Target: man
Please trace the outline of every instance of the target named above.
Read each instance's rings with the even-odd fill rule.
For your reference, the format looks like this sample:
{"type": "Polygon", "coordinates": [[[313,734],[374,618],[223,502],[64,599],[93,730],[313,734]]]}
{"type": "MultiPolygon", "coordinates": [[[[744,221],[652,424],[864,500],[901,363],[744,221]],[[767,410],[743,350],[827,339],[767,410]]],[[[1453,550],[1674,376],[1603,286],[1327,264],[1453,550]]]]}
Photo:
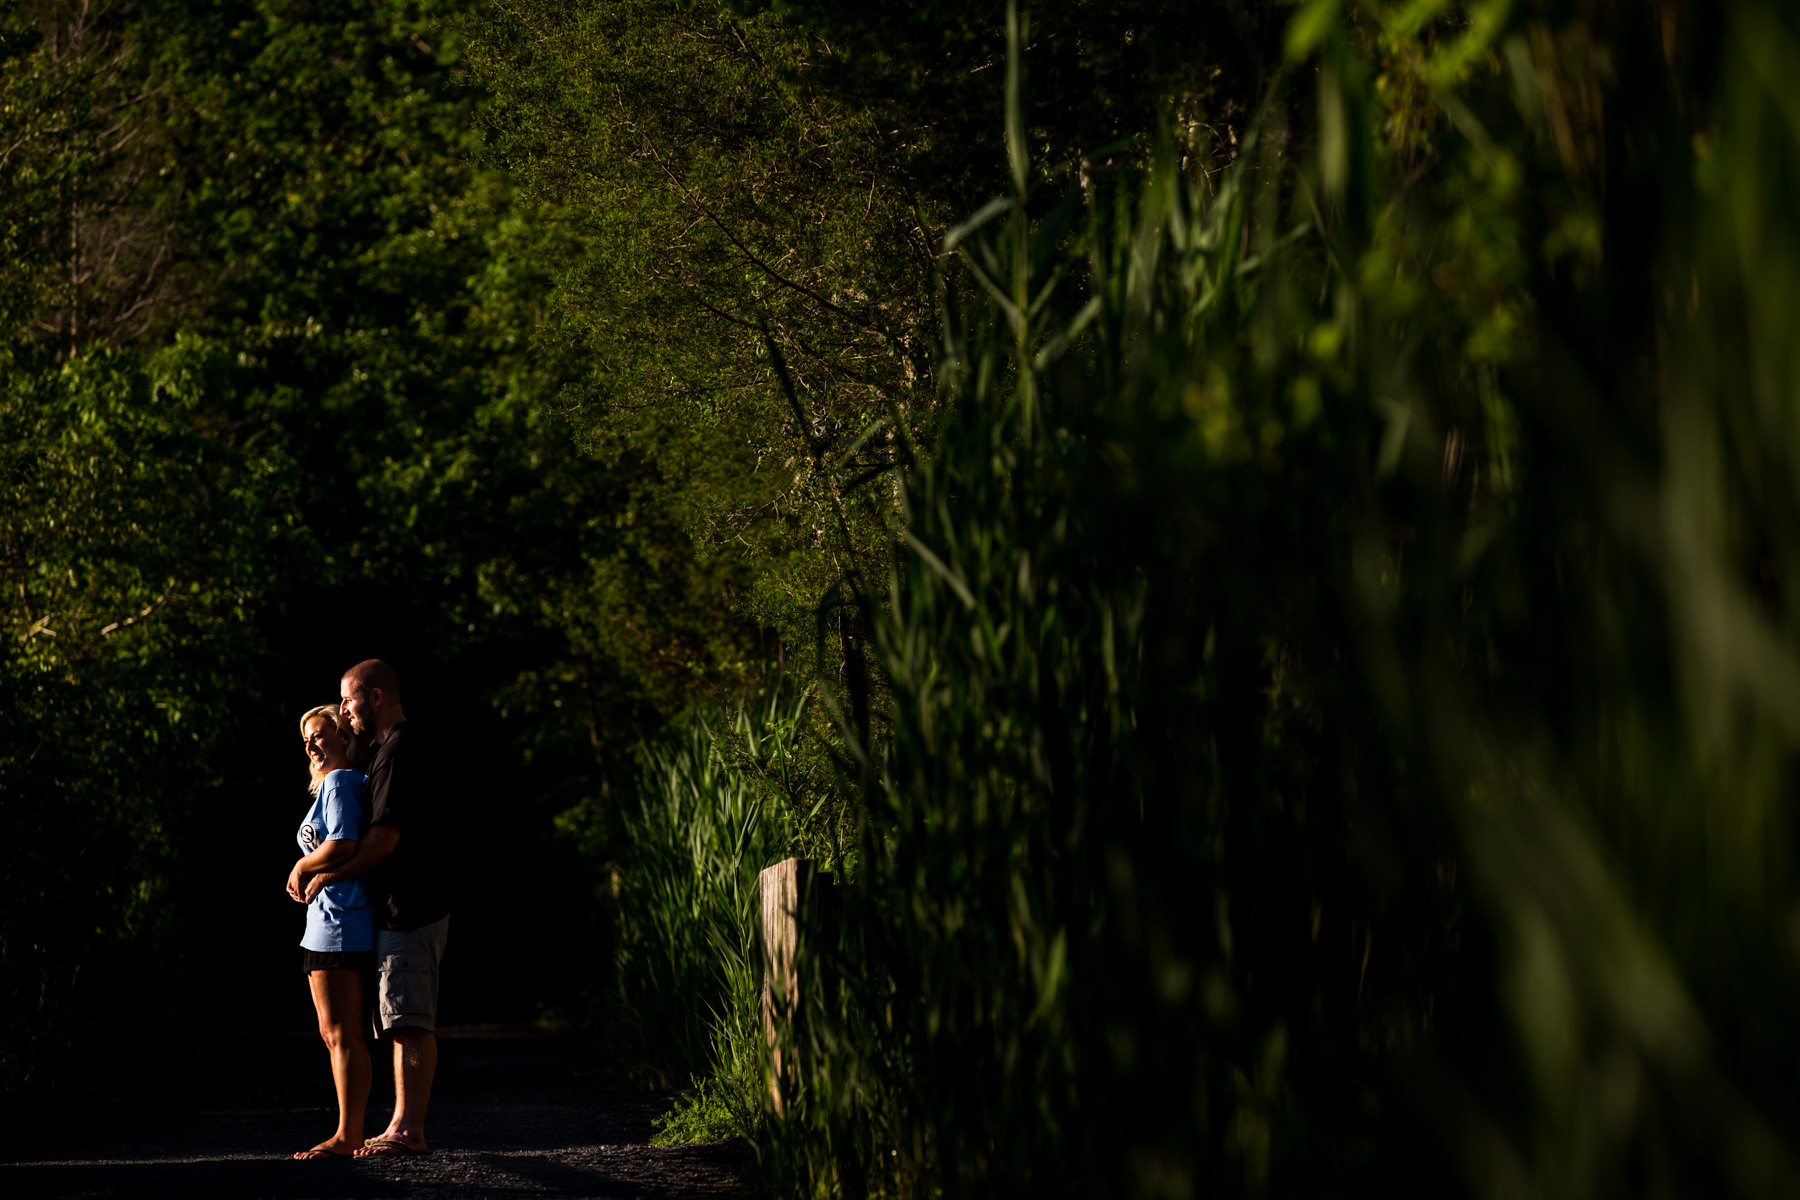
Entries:
{"type": "Polygon", "coordinates": [[[406,721],[395,671],[382,660],[366,660],[346,670],[340,681],[340,709],[360,738],[376,747],[369,770],[364,802],[370,825],[350,860],[310,879],[305,897],[340,879],[364,874],[376,924],[376,956],[379,969],[379,1024],[394,1043],[395,1106],[387,1129],[355,1152],[359,1156],[429,1154],[423,1126],[437,1062],[436,1021],[440,963],[447,935],[449,804],[439,758],[406,721]]]}

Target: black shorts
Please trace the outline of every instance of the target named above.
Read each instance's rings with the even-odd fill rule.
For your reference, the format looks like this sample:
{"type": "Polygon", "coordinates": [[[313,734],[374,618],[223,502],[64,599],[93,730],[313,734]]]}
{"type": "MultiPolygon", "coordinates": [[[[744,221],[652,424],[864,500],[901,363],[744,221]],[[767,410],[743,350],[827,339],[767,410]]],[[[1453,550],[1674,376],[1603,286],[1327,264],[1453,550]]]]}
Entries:
{"type": "Polygon", "coordinates": [[[371,974],[375,968],[375,950],[322,952],[302,948],[302,973],[309,973],[316,970],[352,969],[371,974]]]}

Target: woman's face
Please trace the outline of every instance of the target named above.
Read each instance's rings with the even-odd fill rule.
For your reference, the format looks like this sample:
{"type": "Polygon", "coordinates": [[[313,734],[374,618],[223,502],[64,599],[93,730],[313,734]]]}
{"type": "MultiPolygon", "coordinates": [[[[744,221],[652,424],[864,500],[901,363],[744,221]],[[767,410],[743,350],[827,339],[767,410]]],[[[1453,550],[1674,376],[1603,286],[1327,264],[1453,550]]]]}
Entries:
{"type": "Polygon", "coordinates": [[[348,765],[344,742],[334,723],[323,717],[317,717],[307,722],[305,729],[304,748],[315,771],[321,773],[343,768],[348,765]]]}

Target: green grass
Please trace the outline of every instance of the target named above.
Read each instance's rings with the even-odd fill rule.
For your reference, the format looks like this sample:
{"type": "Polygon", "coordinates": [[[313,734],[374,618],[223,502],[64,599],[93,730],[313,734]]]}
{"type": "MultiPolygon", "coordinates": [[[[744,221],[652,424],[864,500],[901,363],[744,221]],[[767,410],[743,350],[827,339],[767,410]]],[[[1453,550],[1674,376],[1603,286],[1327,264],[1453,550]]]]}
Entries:
{"type": "MultiPolygon", "coordinates": [[[[1009,69],[1010,191],[950,239],[940,414],[890,481],[904,506],[891,575],[846,575],[829,598],[838,656],[817,687],[840,723],[842,784],[859,820],[843,922],[809,932],[794,1109],[758,1134],[760,1182],[779,1196],[1319,1195],[1413,1188],[1576,1197],[1792,1187],[1794,951],[1788,930],[1799,903],[1788,812],[1800,746],[1799,358],[1787,333],[1800,306],[1800,134],[1780,90],[1800,62],[1800,32],[1772,6],[1746,1],[1725,9],[1712,64],[1674,54],[1642,13],[1442,17],[1309,4],[1290,75],[1235,152],[1103,186],[1031,163],[1018,59],[1009,69]]],[[[725,1129],[723,1087],[745,1042],[724,1039],[716,1073],[673,1124],[725,1129]]]]}
{"type": "Polygon", "coordinates": [[[716,1063],[735,1063],[761,1050],[760,1018],[753,1006],[758,981],[755,921],[758,872],[784,855],[787,842],[782,815],[768,787],[732,767],[715,744],[712,727],[698,716],[686,719],[666,742],[646,753],[636,804],[625,812],[621,825],[625,853],[618,866],[618,1014],[611,1029],[616,1049],[644,1081],[663,1085],[714,1072],[716,1063]]]}

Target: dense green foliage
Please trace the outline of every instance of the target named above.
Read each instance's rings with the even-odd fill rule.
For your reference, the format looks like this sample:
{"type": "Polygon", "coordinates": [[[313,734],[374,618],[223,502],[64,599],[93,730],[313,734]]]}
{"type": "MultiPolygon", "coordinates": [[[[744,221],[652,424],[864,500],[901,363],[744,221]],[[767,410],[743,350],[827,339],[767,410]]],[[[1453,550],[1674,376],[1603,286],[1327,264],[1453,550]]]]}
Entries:
{"type": "Polygon", "coordinates": [[[76,1032],[63,1020],[87,990],[116,991],[144,967],[167,924],[168,830],[191,818],[206,777],[200,765],[225,717],[221,690],[253,643],[245,608],[257,593],[258,577],[294,531],[277,499],[286,464],[276,454],[233,451],[194,429],[190,347],[179,346],[147,363],[96,351],[51,372],[14,374],[0,393],[0,552],[6,554],[11,598],[0,696],[9,728],[0,749],[0,802],[20,840],[6,871],[7,897],[0,915],[8,995],[4,1086],[8,1091],[55,1076],[76,1032]]]}
{"type": "Polygon", "coordinates": [[[816,930],[792,1117],[772,1127],[765,1166],[783,1194],[1191,1194],[1210,1188],[1307,1194],[1410,1185],[1564,1195],[1792,1186],[1784,1129],[1793,1051],[1777,1014],[1792,1002],[1791,683],[1792,361],[1783,335],[1800,266],[1781,223],[1800,140],[1774,113],[1798,32],[1756,3],[1708,14],[1435,18],[1424,8],[1345,15],[1319,3],[1298,15],[1287,44],[1296,65],[1317,66],[1316,119],[1260,130],[1270,152],[1199,180],[1164,165],[1120,204],[1090,204],[1085,285],[1065,305],[1032,303],[1058,265],[1055,230],[1018,197],[962,242],[991,287],[953,334],[940,443],[902,475],[906,541],[888,589],[871,580],[861,610],[892,730],[867,717],[853,678],[835,690],[862,788],[863,844],[842,941],[816,930]],[[1088,319],[1092,330],[1054,365],[1041,348],[1088,319]]]}
{"type": "Polygon", "coordinates": [[[574,251],[559,264],[553,314],[539,340],[584,364],[559,397],[602,462],[642,456],[661,477],[660,507],[680,515],[713,553],[744,563],[745,608],[802,655],[810,649],[810,615],[817,597],[877,535],[841,502],[842,468],[881,468],[891,457],[863,433],[874,417],[929,393],[929,232],[883,159],[870,114],[823,98],[791,78],[809,43],[778,22],[751,22],[659,2],[592,5],[552,2],[505,7],[475,26],[475,71],[496,93],[490,154],[567,223],[574,251]],[[792,402],[770,368],[770,352],[782,357],[805,402],[792,402]]]}
{"type": "MultiPolygon", "coordinates": [[[[558,398],[602,461],[643,455],[662,476],[661,508],[680,514],[706,549],[744,563],[742,610],[783,640],[782,654],[812,662],[818,601],[838,580],[882,571],[895,504],[866,485],[893,466],[903,436],[930,444],[940,350],[933,313],[937,249],[948,230],[988,197],[996,173],[1004,7],[687,6],[657,1],[532,0],[485,11],[467,23],[472,75],[493,92],[486,154],[535,198],[551,205],[571,234],[539,345],[580,365],[558,398]]],[[[1184,145],[1209,136],[1194,112],[1216,97],[1213,137],[1234,139],[1256,79],[1217,79],[1222,55],[1194,20],[1147,5],[1058,8],[1044,15],[1043,102],[1031,115],[1034,146],[1095,176],[1146,157],[1158,110],[1173,97],[1182,107],[1184,145]]],[[[1227,3],[1218,7],[1234,46],[1268,31],[1266,13],[1227,3]]]]}
{"type": "Polygon", "coordinates": [[[1797,904],[1790,816],[1800,699],[1797,451],[1800,134],[1786,86],[1800,67],[1800,31],[1782,5],[1346,4],[843,6],[529,0],[521,5],[154,2],[126,12],[44,4],[4,14],[0,179],[0,574],[5,596],[0,805],[25,839],[0,898],[8,1100],[44,1095],[88,1043],[113,980],[198,967],[221,934],[278,946],[278,910],[237,899],[277,882],[300,779],[279,774],[293,712],[326,697],[343,663],[381,651],[514,799],[509,847],[485,879],[525,902],[464,926],[467,946],[595,920],[591,970],[523,1003],[594,1015],[625,1072],[695,1085],[664,1137],[752,1136],[761,1181],[781,1195],[1344,1193],[1417,1187],[1576,1196],[1791,1189],[1797,904]],[[780,1121],[766,1109],[751,888],[761,865],[797,849],[829,869],[842,911],[810,928],[780,1121]]]}
{"type": "MultiPolygon", "coordinates": [[[[471,966],[517,937],[587,936],[594,889],[550,824],[576,798],[630,785],[629,748],[696,693],[746,674],[756,640],[731,594],[734,564],[700,556],[657,466],[631,455],[595,463],[554,408],[563,369],[530,347],[567,231],[475,161],[480,95],[452,81],[460,53],[447,6],[270,3],[30,6],[5,13],[4,336],[0,335],[5,646],[0,678],[9,719],[0,740],[5,812],[29,842],[5,883],[6,1082],[9,1103],[54,1087],[85,1087],[84,1055],[113,1055],[134,1030],[100,1026],[114,971],[167,980],[209,963],[221,941],[269,946],[260,976],[270,994],[304,1004],[283,953],[296,915],[275,892],[305,800],[293,715],[332,696],[343,665],[379,653],[398,663],[416,716],[466,726],[470,777],[505,771],[521,854],[493,866],[492,884],[518,907],[473,914],[465,927],[471,966]],[[535,860],[566,866],[548,888],[521,889],[535,860]]],[[[477,1003],[528,1016],[541,1004],[575,1015],[606,975],[579,968],[527,995],[498,979],[477,1003]]],[[[145,982],[148,1005],[194,999],[145,982]]]]}

